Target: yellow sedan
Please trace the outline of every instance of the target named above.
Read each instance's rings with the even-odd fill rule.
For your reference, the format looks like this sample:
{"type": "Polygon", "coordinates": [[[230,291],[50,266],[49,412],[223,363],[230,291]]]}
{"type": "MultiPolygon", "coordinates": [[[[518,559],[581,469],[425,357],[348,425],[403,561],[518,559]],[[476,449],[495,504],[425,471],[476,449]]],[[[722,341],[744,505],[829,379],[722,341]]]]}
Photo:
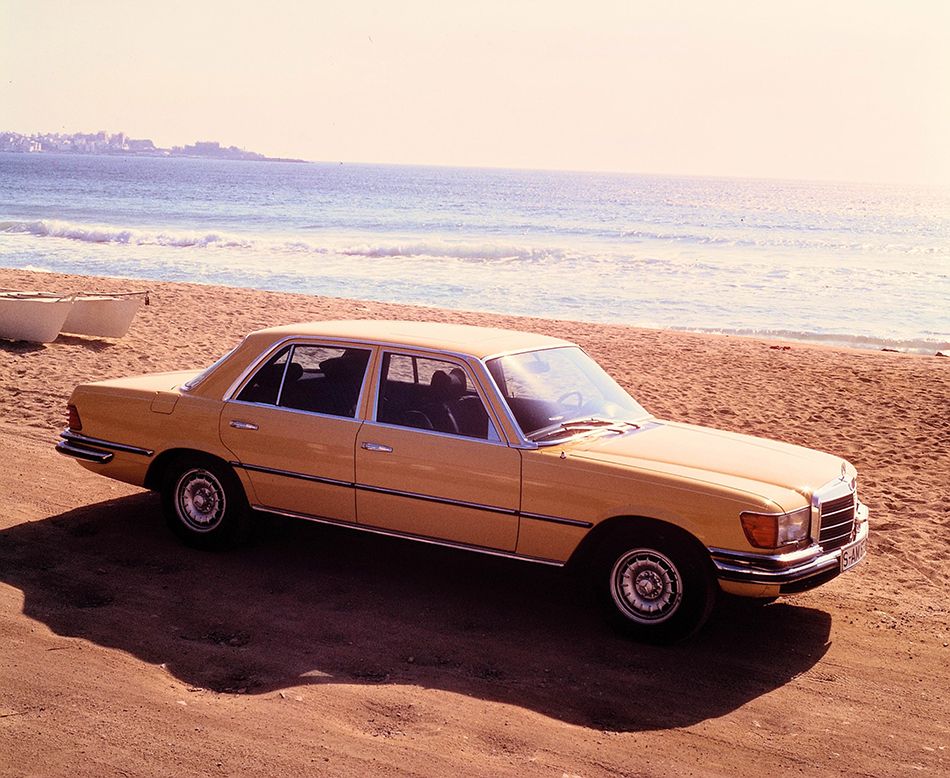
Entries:
{"type": "Polygon", "coordinates": [[[816,587],[860,563],[867,547],[867,508],[857,499],[857,475],[850,463],[829,454],[777,442],[660,420],[645,410],[576,345],[553,337],[496,329],[420,322],[332,321],[272,328],[255,332],[207,370],[145,375],[79,385],[69,400],[69,424],[56,448],[101,475],[160,491],[170,528],[187,544],[208,550],[232,547],[244,539],[256,512],[267,512],[557,566],[580,565],[591,578],[608,621],[617,631],[644,641],[669,643],[691,635],[707,620],[719,593],[770,599],[816,587]]]}

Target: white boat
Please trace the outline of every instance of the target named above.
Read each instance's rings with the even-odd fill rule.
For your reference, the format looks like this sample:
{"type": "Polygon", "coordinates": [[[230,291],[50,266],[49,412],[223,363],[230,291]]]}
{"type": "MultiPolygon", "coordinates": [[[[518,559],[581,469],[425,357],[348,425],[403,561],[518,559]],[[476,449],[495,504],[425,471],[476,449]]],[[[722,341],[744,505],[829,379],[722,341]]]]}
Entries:
{"type": "Polygon", "coordinates": [[[55,340],[72,308],[73,302],[72,298],[52,297],[39,296],[27,293],[0,292],[0,338],[45,343],[55,340]]]}
{"type": "Polygon", "coordinates": [[[137,311],[147,297],[147,292],[119,296],[103,295],[77,295],[61,329],[62,333],[114,338],[121,338],[126,334],[137,311]]]}
{"type": "Polygon", "coordinates": [[[97,294],[75,293],[64,296],[46,292],[0,291],[0,338],[45,343],[52,342],[61,333],[100,337],[119,338],[126,334],[136,313],[143,302],[148,303],[148,292],[112,294],[97,294]]]}

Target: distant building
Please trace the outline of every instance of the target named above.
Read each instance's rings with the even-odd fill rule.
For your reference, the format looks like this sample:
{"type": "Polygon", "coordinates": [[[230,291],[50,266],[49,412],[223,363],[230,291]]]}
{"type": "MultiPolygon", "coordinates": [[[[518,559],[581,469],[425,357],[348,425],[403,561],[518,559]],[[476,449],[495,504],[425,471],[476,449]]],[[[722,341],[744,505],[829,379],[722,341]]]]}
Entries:
{"type": "Polygon", "coordinates": [[[127,147],[129,151],[136,152],[152,152],[157,150],[153,143],[150,139],[129,139],[127,142],[127,147]]]}
{"type": "MultiPolygon", "coordinates": [[[[244,150],[234,146],[223,148],[217,141],[200,141],[191,146],[174,146],[170,151],[156,147],[150,139],[131,139],[123,131],[112,135],[105,131],[100,131],[94,134],[75,133],[71,134],[49,133],[27,136],[13,132],[0,132],[0,152],[15,153],[60,153],[102,155],[122,155],[177,156],[250,161],[275,161],[260,154],[244,150]]],[[[280,160],[301,162],[303,160],[280,160]]]]}

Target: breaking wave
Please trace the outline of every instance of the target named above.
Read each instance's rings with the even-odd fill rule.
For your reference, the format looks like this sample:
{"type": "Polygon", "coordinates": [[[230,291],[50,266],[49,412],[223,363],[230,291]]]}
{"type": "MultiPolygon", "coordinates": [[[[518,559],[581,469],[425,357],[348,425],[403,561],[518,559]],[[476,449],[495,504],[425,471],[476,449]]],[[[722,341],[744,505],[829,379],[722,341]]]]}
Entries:
{"type": "Polygon", "coordinates": [[[519,245],[504,241],[448,241],[440,239],[368,242],[328,238],[325,242],[265,236],[248,236],[218,232],[160,232],[95,225],[83,225],[53,220],[0,222],[0,233],[29,235],[40,238],[57,238],[85,243],[184,248],[229,249],[244,249],[268,252],[316,254],[336,254],[342,256],[376,258],[447,258],[471,261],[519,261],[540,262],[570,258],[573,253],[557,248],[519,245]]]}
{"type": "Polygon", "coordinates": [[[216,232],[206,233],[188,233],[170,234],[163,232],[156,233],[145,231],[104,226],[88,226],[52,220],[38,220],[34,221],[12,221],[0,222],[0,232],[11,234],[27,234],[37,237],[65,239],[88,243],[103,244],[148,245],[182,247],[222,246],[227,247],[250,247],[253,241],[234,236],[227,236],[216,232]]]}
{"type": "Polygon", "coordinates": [[[950,352],[950,341],[924,338],[901,339],[839,333],[819,333],[782,329],[728,328],[703,328],[669,327],[672,330],[757,338],[769,340],[788,341],[810,344],[881,351],[897,351],[905,353],[932,354],[939,352],[950,352]]]}
{"type": "Polygon", "coordinates": [[[950,192],[802,183],[381,166],[260,166],[123,164],[121,177],[107,164],[90,164],[77,172],[70,160],[51,155],[28,165],[8,154],[0,163],[0,262],[5,266],[81,274],[206,283],[341,297],[686,330],[873,349],[927,352],[946,351],[950,340],[950,192]]]}

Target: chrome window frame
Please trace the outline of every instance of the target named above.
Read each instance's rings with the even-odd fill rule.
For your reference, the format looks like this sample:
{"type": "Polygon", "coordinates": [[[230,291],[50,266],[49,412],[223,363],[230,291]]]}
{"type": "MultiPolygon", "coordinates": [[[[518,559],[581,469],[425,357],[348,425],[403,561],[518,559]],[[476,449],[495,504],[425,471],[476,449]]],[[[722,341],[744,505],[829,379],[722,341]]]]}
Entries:
{"type": "MultiPolygon", "coordinates": [[[[470,355],[458,352],[410,347],[396,344],[379,344],[379,348],[374,377],[376,384],[371,407],[367,409],[366,423],[388,428],[414,431],[427,434],[509,447],[510,443],[497,421],[495,410],[481,382],[481,378],[473,368],[473,363],[478,366],[481,362],[470,355]],[[381,421],[377,417],[380,405],[383,379],[382,372],[385,359],[387,354],[447,362],[463,370],[470,385],[475,391],[488,417],[489,425],[489,436],[484,438],[435,430],[423,429],[381,421]]],[[[414,372],[418,380],[417,369],[414,362],[414,372]]],[[[507,408],[506,404],[502,403],[503,407],[507,408]]]]}
{"type": "Polygon", "coordinates": [[[232,383],[222,398],[223,402],[258,407],[269,407],[292,413],[298,413],[329,418],[361,421],[360,413],[372,373],[375,369],[375,346],[363,341],[332,338],[324,340],[316,336],[291,335],[274,343],[246,367],[232,383]],[[368,356],[354,416],[347,416],[295,408],[279,405],[284,386],[284,381],[297,345],[330,348],[358,348],[367,352],[368,356]],[[290,348],[282,377],[277,399],[275,403],[263,403],[237,399],[237,397],[257,371],[281,350],[289,344],[290,348]]]}
{"type": "MultiPolygon", "coordinates": [[[[447,435],[525,450],[537,450],[543,446],[526,437],[488,368],[487,362],[501,357],[566,348],[577,348],[594,361],[586,351],[576,344],[567,342],[563,344],[502,350],[482,357],[460,351],[411,345],[388,340],[335,337],[321,338],[317,335],[295,335],[291,334],[275,342],[245,368],[230,385],[222,399],[226,402],[240,402],[234,398],[253,373],[278,350],[288,344],[334,345],[370,349],[373,353],[369,361],[360,394],[356,419],[372,424],[399,429],[415,429],[377,421],[376,414],[378,408],[381,379],[382,356],[386,352],[413,355],[456,363],[465,370],[489,415],[489,419],[499,439],[497,443],[489,440],[427,430],[420,430],[430,434],[447,435]],[[367,399],[371,400],[362,415],[360,411],[367,399]]],[[[646,414],[640,421],[647,422],[656,418],[645,409],[646,414]]],[[[546,445],[563,445],[566,441],[560,440],[546,445]]],[[[331,418],[351,418],[330,415],[331,418]]]]}
{"type": "Polygon", "coordinates": [[[178,387],[180,392],[189,394],[197,388],[211,375],[229,360],[229,358],[237,352],[241,345],[240,343],[210,365],[202,370],[190,380],[184,382],[178,387]]]}

